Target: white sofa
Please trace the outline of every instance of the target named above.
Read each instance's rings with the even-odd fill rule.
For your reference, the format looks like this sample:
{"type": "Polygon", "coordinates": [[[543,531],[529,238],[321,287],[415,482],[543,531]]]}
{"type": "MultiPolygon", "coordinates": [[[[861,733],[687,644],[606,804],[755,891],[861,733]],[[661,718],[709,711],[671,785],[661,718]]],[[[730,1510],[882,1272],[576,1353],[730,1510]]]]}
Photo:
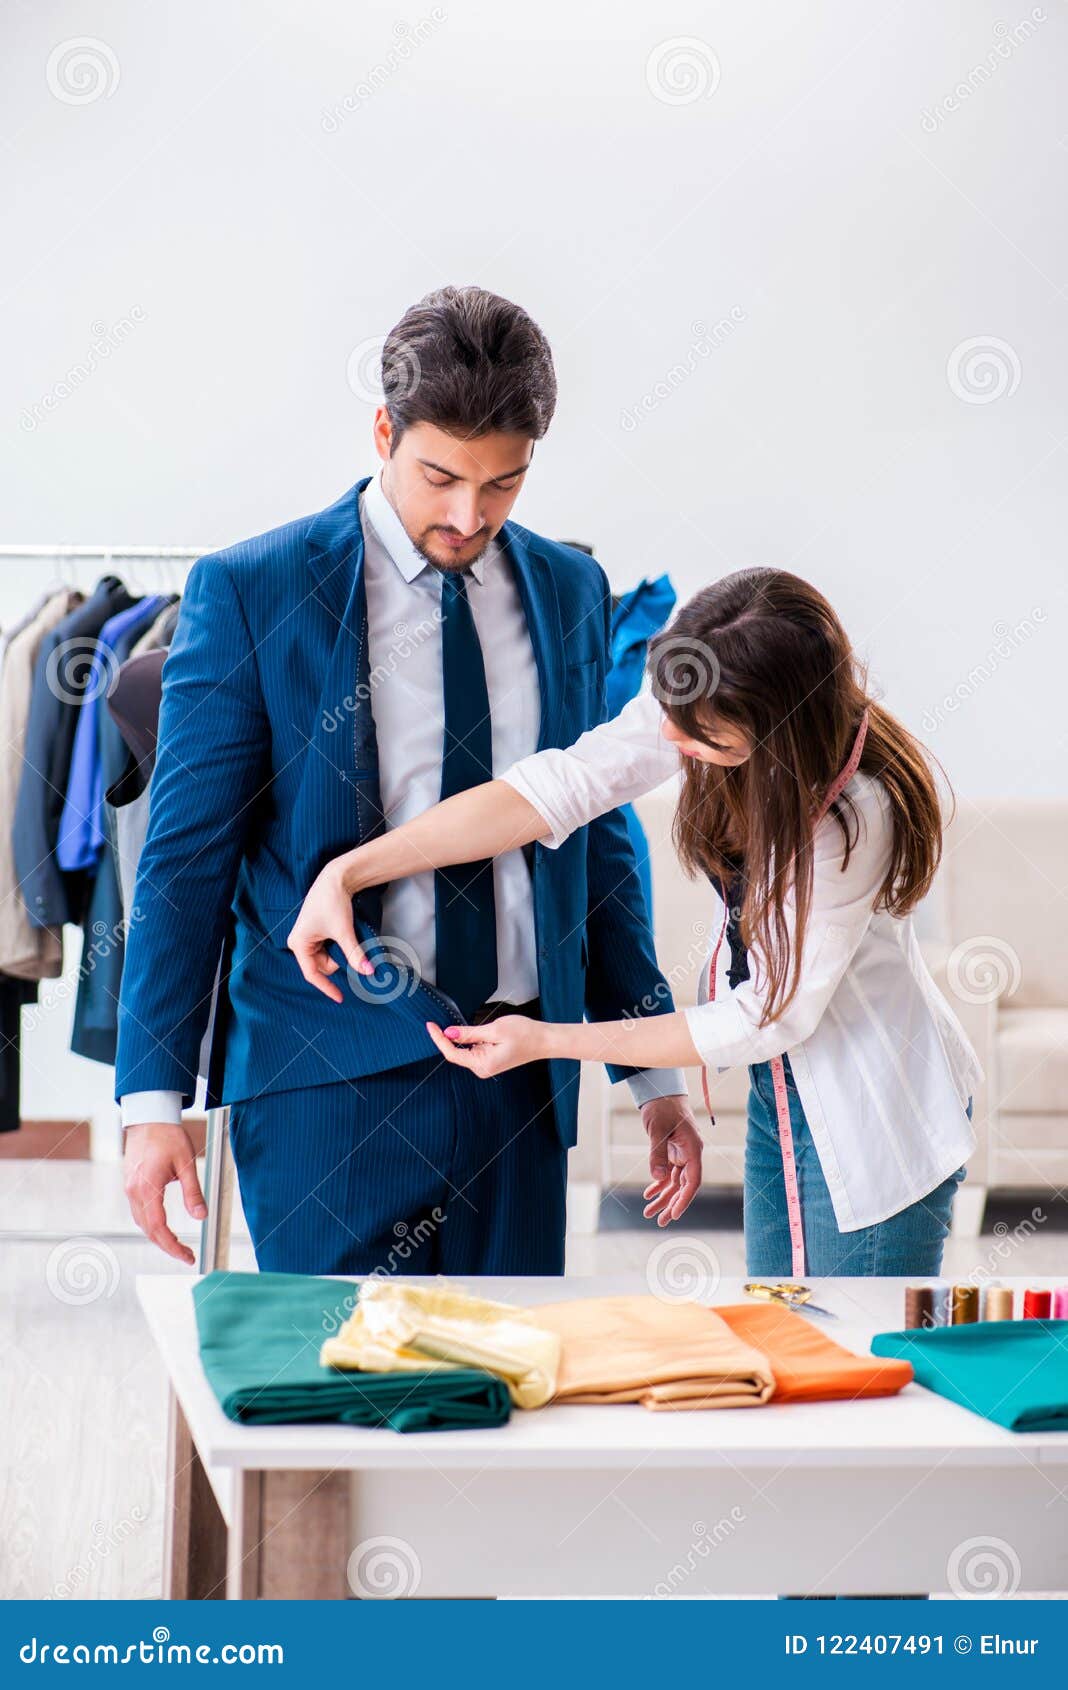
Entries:
{"type": "MultiPolygon", "coordinates": [[[[993,1188],[1051,1192],[1068,1185],[1068,803],[1006,801],[961,804],[949,832],[937,887],[919,919],[920,932],[937,925],[942,932],[922,941],[928,964],[975,1045],[987,1075],[972,1108],[978,1143],[955,1208],[954,1231],[965,1236],[979,1232],[987,1192],[993,1188]]],[[[712,915],[712,894],[682,874],[670,839],[675,793],[666,787],[636,805],[651,844],[657,953],[680,1006],[694,1002],[712,915]]],[[[639,1190],[648,1178],[647,1149],[641,1120],[625,1085],[609,1086],[602,1069],[584,1070],[579,1150],[572,1157],[572,1178],[578,1186],[574,1225],[595,1224],[598,1201],[605,1193],[639,1190]]],[[[708,1128],[696,1070],[689,1074],[691,1095],[706,1138],[705,1189],[741,1189],[748,1073],[738,1068],[711,1080],[716,1129],[708,1128]]]]}

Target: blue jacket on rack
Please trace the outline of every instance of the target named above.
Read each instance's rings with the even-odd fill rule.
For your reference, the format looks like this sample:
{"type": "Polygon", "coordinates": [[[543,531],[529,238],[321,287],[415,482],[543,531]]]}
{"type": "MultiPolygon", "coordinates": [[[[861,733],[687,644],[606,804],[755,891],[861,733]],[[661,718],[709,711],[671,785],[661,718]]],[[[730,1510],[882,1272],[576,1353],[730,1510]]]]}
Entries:
{"type": "MultiPolygon", "coordinates": [[[[221,948],[228,1001],[218,1020],[208,1105],[384,1071],[434,1054],[424,1022],[450,1023],[458,1013],[435,989],[413,976],[377,1003],[351,991],[343,965],[336,977],[346,1001],[335,1005],[304,981],[285,941],[312,880],[328,860],[382,830],[366,633],[362,537],[357,500],[366,478],[325,510],[201,559],[191,571],[163,675],[163,700],[149,824],[130,913],[119,1013],[116,1096],[147,1089],[178,1090],[191,1103],[221,948]]],[[[644,1002],[670,1013],[673,1000],[657,964],[625,822],[615,811],[579,831],[557,850],[533,847],[532,876],[542,1014],[551,1021],[625,1018],[644,1002]]],[[[605,717],[611,599],[604,572],[589,557],[508,522],[499,535],[513,564],[542,688],[540,746],[565,746],[605,717]]],[[[578,1063],[551,1063],[557,1131],[565,1145],[576,1141],[578,1063]]],[[[371,891],[355,901],[360,938],[375,936],[381,899],[371,891]]],[[[613,1080],[632,1071],[612,1067],[613,1080]]]]}
{"type": "MultiPolygon", "coordinates": [[[[607,679],[607,714],[612,719],[641,691],[649,642],[663,627],[676,602],[676,593],[668,575],[664,574],[654,580],[645,579],[618,600],[613,611],[610,636],[611,666],[607,679]]],[[[621,810],[635,854],[636,865],[650,922],[653,918],[651,869],[646,835],[632,805],[626,804],[621,810]]]]}

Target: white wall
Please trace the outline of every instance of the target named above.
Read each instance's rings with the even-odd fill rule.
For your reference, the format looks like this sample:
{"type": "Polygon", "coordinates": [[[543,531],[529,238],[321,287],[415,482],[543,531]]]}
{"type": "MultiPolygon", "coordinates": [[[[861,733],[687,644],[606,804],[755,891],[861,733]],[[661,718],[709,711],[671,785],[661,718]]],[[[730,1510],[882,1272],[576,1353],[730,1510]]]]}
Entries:
{"type": "MultiPolygon", "coordinates": [[[[785,564],[815,580],[836,603],[892,707],[927,737],[964,793],[1054,794],[1065,791],[1064,636],[1065,151],[1061,110],[1068,24],[1060,7],[1012,8],[977,0],[876,9],[835,1],[754,6],[420,3],[402,13],[376,1],[58,4],[8,9],[3,59],[5,412],[1,541],[214,546],[326,504],[368,467],[371,406],[347,381],[350,355],[424,291],[447,280],[479,282],[525,302],[549,333],[557,356],[561,406],[516,514],[535,529],[592,540],[616,585],[668,567],[682,592],[751,561],[785,564]],[[87,85],[63,66],[62,43],[95,39],[87,85]],[[47,401],[102,340],[111,349],[67,396],[47,401]],[[993,342],[985,391],[961,349],[993,342]],[[101,73],[100,98],[72,100],[101,73]]],[[[0,621],[13,617],[38,589],[42,568],[9,561],[0,580],[0,621]]],[[[26,1108],[41,1114],[53,1054],[35,1037],[26,1108]]],[[[106,1094],[106,1073],[76,1082],[106,1094]]]]}

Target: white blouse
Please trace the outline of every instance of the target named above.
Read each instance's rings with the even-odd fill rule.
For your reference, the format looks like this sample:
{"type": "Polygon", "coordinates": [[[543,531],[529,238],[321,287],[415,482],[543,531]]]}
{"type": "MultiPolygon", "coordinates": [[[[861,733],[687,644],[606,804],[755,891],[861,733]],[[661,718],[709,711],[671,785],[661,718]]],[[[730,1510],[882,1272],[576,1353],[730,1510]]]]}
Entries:
{"type": "MultiPolygon", "coordinates": [[[[749,951],[750,979],[728,990],[729,947],[721,946],[715,1000],[683,1010],[694,1045],[704,1064],[722,1069],[787,1054],[841,1231],[850,1231],[884,1220],[926,1195],[965,1162],[976,1144],[966,1105],[983,1075],[975,1051],[923,962],[911,921],[873,908],[889,863],[892,840],[889,798],[881,782],[859,773],[845,787],[859,815],[859,835],[844,871],[842,828],[828,815],[815,829],[812,897],[805,935],[799,990],[783,1015],[760,1027],[767,979],[755,946],[749,951]]],[[[643,693],[615,718],[583,734],[570,748],[546,750],[518,761],[502,777],[530,802],[553,830],[544,843],[555,849],[577,828],[617,805],[634,800],[680,772],[680,756],[660,732],[662,712],[655,698],[643,693]]],[[[724,908],[710,883],[708,890],[719,908],[711,933],[718,937],[724,908]]],[[[792,899],[784,907],[789,925],[792,899]]]]}

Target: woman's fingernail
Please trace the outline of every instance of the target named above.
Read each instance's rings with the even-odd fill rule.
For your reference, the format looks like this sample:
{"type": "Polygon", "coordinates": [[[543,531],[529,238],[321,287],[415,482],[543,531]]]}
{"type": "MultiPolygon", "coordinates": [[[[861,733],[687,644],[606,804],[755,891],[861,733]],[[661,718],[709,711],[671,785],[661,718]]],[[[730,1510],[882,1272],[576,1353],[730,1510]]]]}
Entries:
{"type": "Polygon", "coordinates": [[[374,972],[372,963],[367,958],[362,958],[358,966],[358,971],[362,974],[370,974],[374,972]]]}

